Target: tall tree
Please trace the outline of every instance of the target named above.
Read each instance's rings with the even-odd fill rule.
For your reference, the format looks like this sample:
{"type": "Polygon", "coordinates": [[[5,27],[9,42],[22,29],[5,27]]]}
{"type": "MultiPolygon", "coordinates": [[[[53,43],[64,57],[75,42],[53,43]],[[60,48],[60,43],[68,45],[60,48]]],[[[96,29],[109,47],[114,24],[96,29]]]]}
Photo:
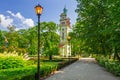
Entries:
{"type": "MultiPolygon", "coordinates": [[[[119,31],[116,31],[116,29],[118,30],[120,26],[118,16],[120,16],[120,11],[118,6],[120,3],[120,1],[118,0],[113,1],[111,0],[75,0],[79,3],[78,4],[76,11],[78,13],[78,17],[76,25],[74,32],[81,34],[79,36],[83,42],[85,44],[82,46],[88,46],[86,47],[85,47],[89,53],[102,54],[107,55],[112,53],[114,49],[116,53],[114,54],[118,54],[119,52],[119,45],[116,45],[120,43],[118,38],[117,38],[119,35],[120,34],[119,31]]],[[[118,55],[117,56],[118,58],[118,55]]]]}
{"type": "Polygon", "coordinates": [[[41,29],[43,29],[42,33],[43,31],[42,36],[44,36],[44,40],[45,40],[44,44],[44,48],[46,55],[48,55],[50,60],[52,60],[52,55],[54,54],[58,54],[58,49],[59,37],[57,33],[56,34],[57,29],[57,25],[53,22],[46,22],[48,23],[43,22],[44,24],[45,25],[41,27],[44,27],[41,29]]]}

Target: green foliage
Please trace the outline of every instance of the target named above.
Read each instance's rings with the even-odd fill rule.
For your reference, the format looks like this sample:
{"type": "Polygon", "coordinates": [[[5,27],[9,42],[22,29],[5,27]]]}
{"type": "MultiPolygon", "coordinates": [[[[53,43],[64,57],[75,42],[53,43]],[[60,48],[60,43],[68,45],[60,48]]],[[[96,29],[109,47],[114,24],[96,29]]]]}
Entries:
{"type": "Polygon", "coordinates": [[[43,51],[44,49],[44,53],[43,54],[48,56],[51,57],[52,60],[52,55],[58,54],[58,50],[59,38],[58,34],[56,33],[57,27],[57,25],[55,23],[51,22],[45,23],[47,22],[43,22],[41,25],[41,27],[43,30],[41,34],[42,38],[41,36],[42,40],[44,40],[44,44],[43,41],[41,44],[43,44],[41,47],[44,46],[43,51]]]}
{"type": "MultiPolygon", "coordinates": [[[[33,76],[35,74],[36,70],[36,66],[30,66],[28,67],[16,68],[12,69],[8,69],[0,70],[0,80],[20,80],[24,77],[30,75],[33,76]]],[[[34,79],[34,78],[31,79],[35,80],[34,79]]],[[[27,78],[26,80],[28,80],[27,78]]],[[[31,78],[30,76],[29,77],[31,78]]]]}
{"type": "Polygon", "coordinates": [[[1,29],[0,32],[0,45],[1,47],[4,43],[4,40],[1,29]]]}
{"type": "Polygon", "coordinates": [[[120,1],[118,0],[113,1],[111,0],[76,0],[78,3],[76,11],[78,13],[78,17],[77,22],[73,30],[73,34],[74,32],[78,38],[79,36],[80,46],[80,50],[83,50],[81,51],[86,53],[102,54],[107,55],[107,54],[111,55],[114,51],[116,55],[120,53],[118,50],[120,47],[120,38],[118,38],[120,35],[120,25],[119,23],[120,19],[118,18],[120,15],[120,7],[119,9],[118,4],[120,4],[120,1]]]}
{"type": "MultiPolygon", "coordinates": [[[[26,35],[25,38],[28,39],[27,45],[28,43],[27,50],[30,55],[33,55],[37,53],[37,41],[38,43],[37,38],[37,31],[36,27],[35,27],[28,29],[26,33],[23,35],[26,35]]],[[[26,43],[25,42],[25,44],[26,44],[26,43]]]]}
{"type": "Polygon", "coordinates": [[[98,61],[100,65],[104,67],[109,71],[118,76],[120,76],[120,62],[119,61],[115,61],[111,59],[108,59],[104,57],[100,57],[102,58],[98,58],[98,61]]]}
{"type": "MultiPolygon", "coordinates": [[[[15,56],[15,55],[11,54],[12,57],[10,57],[10,59],[9,59],[9,63],[7,63],[8,61],[6,61],[7,64],[10,64],[11,66],[15,66],[12,64],[14,60],[15,64],[17,64],[18,66],[16,69],[15,67],[12,68],[8,68],[8,69],[0,69],[0,80],[35,80],[35,73],[37,72],[37,65],[32,63],[31,61],[29,62],[29,61],[27,61],[27,64],[25,63],[25,65],[23,65],[24,63],[21,63],[22,61],[21,60],[22,58],[19,57],[19,58],[15,56]],[[18,63],[21,63],[23,65],[23,67],[20,66],[20,67],[18,63]],[[20,60],[20,61],[18,61],[18,63],[16,63],[17,60],[20,60]],[[10,60],[13,60],[13,61],[10,61],[10,60]],[[13,57],[14,55],[15,57],[13,57]],[[16,58],[18,58],[18,59],[16,59],[16,58]],[[16,58],[15,57],[16,57],[16,58]],[[11,62],[11,63],[10,62],[11,62]]],[[[50,60],[44,60],[40,63],[41,65],[40,65],[40,75],[41,75],[41,77],[44,77],[47,76],[57,70],[57,69],[59,69],[68,65],[69,64],[77,60],[77,59],[73,59],[72,58],[69,60],[68,59],[55,59],[55,60],[51,61],[50,60]]],[[[0,56],[2,56],[2,59],[6,56],[2,54],[0,56]]],[[[24,62],[24,61],[23,61],[24,62]]],[[[1,63],[1,62],[0,63],[1,63]]],[[[7,66],[7,65],[6,66],[7,66]]]]}
{"type": "MultiPolygon", "coordinates": [[[[0,70],[0,80],[35,80],[35,74],[37,71],[36,72],[37,69],[35,64],[34,66],[30,66],[26,67],[28,66],[20,68],[8,69],[0,70]]],[[[41,77],[47,76],[49,74],[56,70],[57,70],[57,64],[55,63],[46,63],[48,64],[43,63],[45,64],[41,63],[43,64],[39,67],[41,67],[40,72],[41,77]]]]}
{"type": "Polygon", "coordinates": [[[3,69],[16,68],[18,68],[26,66],[27,62],[26,64],[26,60],[25,60],[21,57],[18,56],[14,54],[0,54],[0,70],[3,69]]]}
{"type": "Polygon", "coordinates": [[[57,64],[53,62],[54,63],[47,62],[49,63],[43,63],[43,65],[41,67],[41,71],[40,72],[41,76],[46,76],[57,70],[58,66],[57,64]]]}
{"type": "MultiPolygon", "coordinates": [[[[8,27],[9,31],[10,32],[4,31],[0,31],[0,52],[5,52],[3,51],[11,52],[15,51],[19,53],[20,55],[24,55],[26,52],[30,54],[28,55],[36,55],[37,51],[38,40],[37,37],[38,37],[37,30],[37,26],[35,26],[31,28],[25,30],[23,29],[16,31],[15,32],[15,28],[14,26],[10,26],[8,27]]],[[[41,35],[39,36],[41,36],[40,39],[40,46],[42,51],[43,51],[42,53],[53,55],[53,54],[57,54],[58,52],[57,50],[59,42],[59,37],[57,33],[56,33],[58,28],[56,24],[53,22],[41,22],[41,28],[40,26],[41,30],[40,28],[41,32],[40,30],[41,35]]]]}
{"type": "Polygon", "coordinates": [[[24,55],[26,53],[26,49],[20,48],[14,48],[13,46],[9,47],[1,46],[0,48],[0,52],[2,53],[6,52],[9,53],[17,53],[19,55],[24,55]]]}

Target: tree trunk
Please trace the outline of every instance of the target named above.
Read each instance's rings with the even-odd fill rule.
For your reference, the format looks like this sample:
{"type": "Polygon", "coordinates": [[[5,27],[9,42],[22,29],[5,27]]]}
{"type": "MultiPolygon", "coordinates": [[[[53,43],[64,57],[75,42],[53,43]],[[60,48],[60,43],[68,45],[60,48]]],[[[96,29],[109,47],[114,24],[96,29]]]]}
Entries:
{"type": "Polygon", "coordinates": [[[49,58],[49,60],[52,60],[52,55],[50,53],[49,58]]]}

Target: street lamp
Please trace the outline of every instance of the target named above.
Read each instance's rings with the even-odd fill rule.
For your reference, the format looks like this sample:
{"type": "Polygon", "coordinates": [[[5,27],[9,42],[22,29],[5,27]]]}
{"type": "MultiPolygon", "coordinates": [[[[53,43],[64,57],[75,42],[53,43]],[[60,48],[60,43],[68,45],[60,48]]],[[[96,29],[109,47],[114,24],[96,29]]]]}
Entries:
{"type": "Polygon", "coordinates": [[[37,69],[37,73],[35,75],[35,80],[40,80],[40,17],[42,13],[42,9],[43,9],[41,5],[37,4],[39,5],[35,6],[35,10],[38,17],[38,60],[37,69]]]}
{"type": "Polygon", "coordinates": [[[69,36],[67,37],[69,48],[69,55],[68,53],[69,62],[70,64],[70,41],[71,37],[69,36]]]}

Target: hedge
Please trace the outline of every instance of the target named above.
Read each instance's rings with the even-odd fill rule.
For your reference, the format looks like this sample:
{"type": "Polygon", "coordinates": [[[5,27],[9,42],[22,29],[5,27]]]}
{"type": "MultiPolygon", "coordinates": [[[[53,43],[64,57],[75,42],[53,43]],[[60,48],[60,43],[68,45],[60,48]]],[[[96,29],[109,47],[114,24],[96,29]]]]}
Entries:
{"type": "MultiPolygon", "coordinates": [[[[9,69],[6,69],[0,70],[0,80],[34,80],[35,78],[35,73],[37,72],[36,69],[37,71],[36,65],[27,67],[19,68],[15,68],[11,69],[13,68],[9,69]]],[[[40,68],[40,73],[41,77],[47,76],[48,75],[54,71],[57,70],[57,65],[53,64],[55,65],[49,64],[47,65],[41,65],[40,68]]]]}
{"type": "Polygon", "coordinates": [[[118,61],[117,61],[103,57],[97,59],[100,65],[104,67],[110,72],[116,75],[116,76],[120,76],[120,62],[118,61]]]}
{"type": "MultiPolygon", "coordinates": [[[[24,77],[29,75],[34,75],[36,71],[36,66],[30,66],[30,67],[16,68],[11,69],[13,68],[10,69],[6,69],[0,70],[0,80],[20,80],[24,77]]],[[[25,80],[27,80],[26,78],[25,80]]],[[[31,77],[32,77],[33,76],[31,76],[31,77]]]]}

